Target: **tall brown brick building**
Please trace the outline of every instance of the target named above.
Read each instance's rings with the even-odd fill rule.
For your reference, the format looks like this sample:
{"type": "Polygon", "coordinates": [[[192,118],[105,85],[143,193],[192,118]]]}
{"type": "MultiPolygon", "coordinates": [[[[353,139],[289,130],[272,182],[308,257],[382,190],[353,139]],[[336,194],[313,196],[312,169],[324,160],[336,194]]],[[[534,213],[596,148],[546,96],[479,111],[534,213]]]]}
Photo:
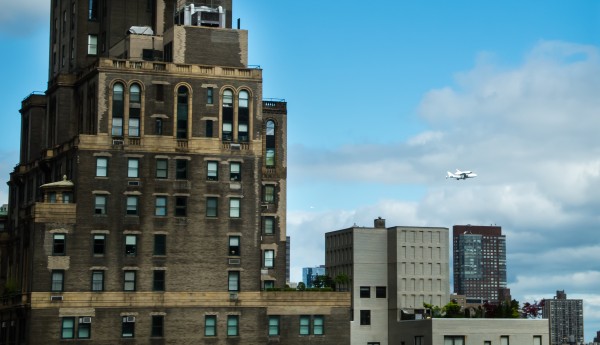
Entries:
{"type": "Polygon", "coordinates": [[[266,291],[286,286],[286,102],[262,100],[262,69],[247,66],[247,31],[232,28],[232,1],[116,0],[52,0],[48,90],[43,94],[32,94],[21,103],[22,134],[20,162],[11,173],[8,218],[0,246],[0,282],[3,287],[3,303],[0,309],[0,344],[59,344],[91,342],[95,344],[307,344],[349,344],[349,294],[341,293],[266,291]]]}

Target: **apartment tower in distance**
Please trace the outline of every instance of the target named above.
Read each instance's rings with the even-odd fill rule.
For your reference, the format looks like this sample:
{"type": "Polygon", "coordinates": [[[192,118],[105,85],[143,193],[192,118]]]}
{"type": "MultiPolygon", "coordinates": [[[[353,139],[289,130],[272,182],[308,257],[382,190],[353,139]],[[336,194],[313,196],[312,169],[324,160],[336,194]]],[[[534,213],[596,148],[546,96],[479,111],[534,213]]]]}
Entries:
{"type": "Polygon", "coordinates": [[[467,304],[497,303],[506,299],[510,299],[507,287],[506,260],[506,242],[500,226],[454,225],[453,230],[453,254],[454,276],[454,293],[465,296],[467,304]]]}
{"type": "Polygon", "coordinates": [[[344,275],[350,278],[348,283],[340,285],[340,289],[351,291],[352,301],[351,344],[361,345],[368,344],[379,345],[398,344],[401,320],[414,319],[425,312],[423,302],[443,307],[449,300],[449,247],[448,228],[436,227],[414,227],[398,226],[386,228],[385,219],[379,218],[374,220],[374,227],[354,227],[325,233],[325,250],[326,274],[333,278],[344,275]]]}
{"type": "Polygon", "coordinates": [[[349,294],[271,291],[286,286],[286,102],[262,100],[262,69],[248,66],[248,32],[232,28],[232,0],[179,1],[171,0],[51,0],[48,90],[43,94],[33,94],[22,101],[21,159],[10,176],[8,217],[0,260],[0,281],[5,302],[0,307],[0,343],[57,344],[84,338],[94,344],[271,344],[349,344],[349,294]]]}
{"type": "Polygon", "coordinates": [[[549,320],[550,345],[575,344],[583,344],[584,340],[583,299],[567,299],[567,294],[563,291],[558,291],[553,299],[545,299],[543,302],[542,317],[549,320]]]}

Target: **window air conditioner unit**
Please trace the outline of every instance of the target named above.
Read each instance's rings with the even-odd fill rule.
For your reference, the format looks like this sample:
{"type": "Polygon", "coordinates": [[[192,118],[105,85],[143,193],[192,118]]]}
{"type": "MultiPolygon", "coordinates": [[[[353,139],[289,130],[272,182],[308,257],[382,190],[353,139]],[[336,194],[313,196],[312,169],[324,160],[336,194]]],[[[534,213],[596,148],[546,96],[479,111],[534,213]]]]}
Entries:
{"type": "Polygon", "coordinates": [[[118,145],[122,146],[124,144],[124,140],[120,139],[113,139],[112,142],[113,145],[118,145]]]}
{"type": "Polygon", "coordinates": [[[135,322],[136,319],[135,316],[127,316],[125,319],[126,322],[130,323],[135,322]]]}
{"type": "Polygon", "coordinates": [[[229,260],[229,264],[232,265],[239,265],[241,262],[242,261],[238,258],[230,258],[229,260]]]}
{"type": "Polygon", "coordinates": [[[63,296],[51,296],[50,299],[52,301],[63,301],[63,296]]]}
{"type": "Polygon", "coordinates": [[[128,181],[128,186],[140,186],[141,184],[141,182],[139,181],[128,181]]]}
{"type": "Polygon", "coordinates": [[[241,145],[238,143],[234,143],[230,144],[230,149],[233,150],[239,150],[241,149],[241,145]]]}
{"type": "Polygon", "coordinates": [[[79,319],[79,323],[83,323],[87,324],[91,323],[92,318],[90,317],[80,317],[79,319]]]}
{"type": "Polygon", "coordinates": [[[237,301],[238,299],[238,294],[236,293],[232,293],[228,294],[230,295],[230,300],[233,301],[237,301]]]}

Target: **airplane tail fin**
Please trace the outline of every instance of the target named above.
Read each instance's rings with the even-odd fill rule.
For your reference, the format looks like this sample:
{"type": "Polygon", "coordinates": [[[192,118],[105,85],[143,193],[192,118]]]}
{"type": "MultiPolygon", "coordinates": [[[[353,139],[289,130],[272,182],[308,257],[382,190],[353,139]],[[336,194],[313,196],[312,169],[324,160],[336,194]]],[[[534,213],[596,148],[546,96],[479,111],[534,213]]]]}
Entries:
{"type": "Polygon", "coordinates": [[[453,176],[453,174],[451,172],[447,171],[447,173],[446,180],[448,178],[452,178],[453,176]]]}

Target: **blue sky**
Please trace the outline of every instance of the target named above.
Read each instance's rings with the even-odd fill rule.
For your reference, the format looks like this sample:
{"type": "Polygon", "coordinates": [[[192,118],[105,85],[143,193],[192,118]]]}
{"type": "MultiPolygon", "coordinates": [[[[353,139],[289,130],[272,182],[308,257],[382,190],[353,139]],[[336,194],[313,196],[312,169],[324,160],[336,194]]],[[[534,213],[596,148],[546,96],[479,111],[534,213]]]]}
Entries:
{"type": "MultiPolygon", "coordinates": [[[[586,338],[589,342],[600,326],[600,143],[597,133],[600,126],[600,3],[596,1],[384,1],[377,4],[355,1],[312,1],[234,0],[234,18],[241,18],[242,28],[249,30],[249,63],[263,67],[264,97],[283,98],[288,102],[288,232],[292,237],[292,279],[299,280],[301,267],[324,263],[324,233],[357,224],[371,227],[373,218],[386,217],[388,226],[401,225],[443,226],[450,228],[455,224],[499,224],[507,236],[509,286],[514,298],[522,302],[554,297],[556,290],[565,290],[570,298],[584,298],[586,338]],[[475,170],[480,177],[466,181],[445,181],[445,171],[458,168],[475,170]]],[[[20,101],[31,92],[45,89],[47,75],[48,5],[46,0],[0,3],[0,44],[13,54],[0,55],[4,83],[0,85],[1,114],[6,121],[0,129],[0,171],[5,177],[17,162],[20,101]]],[[[0,188],[0,199],[6,200],[6,187],[0,188]]]]}

